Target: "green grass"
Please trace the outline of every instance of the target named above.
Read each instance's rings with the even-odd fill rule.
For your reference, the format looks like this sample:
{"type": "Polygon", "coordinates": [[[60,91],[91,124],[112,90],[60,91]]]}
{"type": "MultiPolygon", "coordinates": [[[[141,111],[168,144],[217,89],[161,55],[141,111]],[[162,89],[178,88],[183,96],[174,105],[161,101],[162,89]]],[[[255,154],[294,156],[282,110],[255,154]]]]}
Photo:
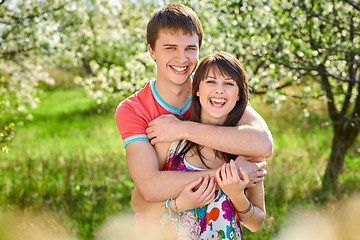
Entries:
{"type": "MultiPolygon", "coordinates": [[[[70,225],[79,239],[94,239],[94,234],[109,216],[130,211],[130,200],[133,184],[127,171],[123,144],[114,121],[114,110],[119,100],[100,107],[80,89],[46,91],[38,108],[32,111],[33,120],[23,120],[22,124],[16,126],[16,136],[9,145],[9,154],[0,155],[0,205],[4,210],[18,208],[28,211],[41,211],[55,213],[65,225],[70,225]]],[[[300,208],[310,209],[324,205],[330,205],[339,200],[349,198],[360,186],[360,177],[358,172],[360,168],[359,139],[349,151],[343,173],[340,177],[337,192],[325,198],[321,188],[321,180],[330,151],[332,128],[326,124],[328,120],[326,111],[321,104],[313,104],[308,118],[304,117],[298,104],[293,103],[285,104],[279,112],[272,111],[270,107],[263,104],[259,98],[255,98],[252,105],[266,120],[273,134],[274,142],[274,154],[268,161],[268,174],[265,181],[267,218],[262,230],[254,234],[244,229],[246,239],[273,239],[282,226],[288,223],[289,216],[300,208]]]]}
{"type": "Polygon", "coordinates": [[[9,145],[9,155],[0,155],[0,201],[3,208],[16,206],[22,209],[29,209],[51,211],[66,215],[71,219],[78,236],[85,239],[91,239],[94,229],[109,215],[124,211],[129,208],[129,201],[133,185],[127,171],[122,142],[114,121],[114,110],[116,106],[99,108],[95,101],[88,98],[84,91],[74,89],[72,90],[56,90],[45,94],[39,107],[32,112],[34,120],[26,120],[16,128],[16,136],[9,145]]]}

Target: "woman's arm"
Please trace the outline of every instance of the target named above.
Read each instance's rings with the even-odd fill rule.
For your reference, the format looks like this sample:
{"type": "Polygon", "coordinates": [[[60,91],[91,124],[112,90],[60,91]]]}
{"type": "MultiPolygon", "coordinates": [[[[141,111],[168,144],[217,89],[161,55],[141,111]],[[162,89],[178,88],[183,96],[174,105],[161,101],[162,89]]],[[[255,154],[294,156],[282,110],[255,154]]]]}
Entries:
{"type": "MultiPolygon", "coordinates": [[[[252,203],[253,206],[248,213],[244,214],[239,214],[240,220],[246,228],[253,232],[259,231],[262,227],[265,220],[266,214],[265,206],[264,193],[264,187],[263,182],[259,182],[261,183],[257,183],[255,187],[247,189],[246,194],[248,201],[252,203]],[[246,219],[244,220],[241,219],[246,219]]],[[[243,209],[240,209],[240,211],[244,211],[244,207],[243,209]]]]}
{"type": "Polygon", "coordinates": [[[221,188],[229,197],[238,213],[239,218],[243,225],[253,232],[257,231],[261,229],[265,218],[265,209],[264,194],[263,183],[258,183],[255,187],[248,189],[246,195],[244,190],[249,180],[246,172],[239,168],[240,173],[238,173],[234,161],[231,162],[223,165],[216,173],[216,179],[218,183],[221,188]]]}

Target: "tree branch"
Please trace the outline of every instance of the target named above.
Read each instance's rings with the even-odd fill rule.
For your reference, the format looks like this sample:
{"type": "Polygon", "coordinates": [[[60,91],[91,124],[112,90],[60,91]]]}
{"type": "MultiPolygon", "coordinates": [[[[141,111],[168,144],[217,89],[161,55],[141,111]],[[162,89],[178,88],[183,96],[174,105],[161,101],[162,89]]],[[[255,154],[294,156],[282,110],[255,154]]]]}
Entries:
{"type": "MultiPolygon", "coordinates": [[[[325,17],[316,13],[310,9],[305,7],[305,4],[299,4],[298,6],[307,13],[311,14],[310,15],[310,16],[315,17],[324,22],[328,24],[329,24],[334,27],[338,27],[340,31],[343,30],[348,31],[346,32],[351,32],[357,35],[360,35],[360,32],[352,32],[352,30],[344,27],[340,27],[339,25],[334,22],[332,22],[328,21],[325,17]]],[[[348,3],[358,10],[359,10],[358,7],[356,7],[350,3],[351,1],[349,0],[345,2],[347,2],[348,3]]]]}
{"type": "MultiPolygon", "coordinates": [[[[353,63],[355,60],[355,53],[351,53],[353,54],[349,54],[345,57],[347,58],[348,74],[349,78],[354,80],[355,82],[356,75],[356,71],[355,67],[353,63]]],[[[345,98],[342,110],[341,109],[341,114],[345,114],[347,112],[348,108],[350,105],[350,101],[352,94],[352,90],[355,84],[356,83],[350,82],[349,81],[348,88],[345,98]]],[[[354,40],[354,35],[352,32],[350,35],[350,41],[353,42],[354,40]]],[[[354,27],[354,23],[353,19],[351,19],[350,28],[353,29],[354,27]]],[[[358,92],[358,95],[360,95],[360,92],[358,92]]]]}
{"type": "Polygon", "coordinates": [[[360,7],[356,5],[357,4],[350,0],[344,0],[344,1],[353,6],[356,10],[360,11],[360,7]]]}
{"type": "MultiPolygon", "coordinates": [[[[339,119],[339,115],[335,105],[334,95],[333,94],[331,85],[329,82],[328,76],[325,74],[321,74],[321,81],[322,85],[324,88],[326,93],[328,106],[330,116],[333,121],[338,121],[339,119]]],[[[319,72],[326,72],[326,70],[323,64],[322,64],[318,66],[319,72]]]]}

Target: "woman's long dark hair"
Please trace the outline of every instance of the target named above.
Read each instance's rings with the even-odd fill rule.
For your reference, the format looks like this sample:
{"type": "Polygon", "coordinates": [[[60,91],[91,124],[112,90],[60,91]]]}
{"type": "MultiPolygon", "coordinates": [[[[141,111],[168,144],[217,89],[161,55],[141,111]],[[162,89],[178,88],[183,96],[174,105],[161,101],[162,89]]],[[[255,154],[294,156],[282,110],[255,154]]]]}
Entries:
{"type": "MultiPolygon", "coordinates": [[[[249,98],[249,90],[248,81],[244,69],[239,61],[229,53],[223,52],[218,52],[205,57],[201,60],[193,78],[191,102],[191,116],[189,120],[201,123],[201,106],[199,98],[196,94],[199,89],[200,82],[206,79],[210,70],[216,71],[224,76],[229,76],[235,81],[239,89],[239,98],[234,107],[229,113],[223,125],[224,126],[237,126],[247,106],[249,98]]],[[[176,158],[180,157],[184,157],[187,152],[194,148],[195,152],[200,158],[203,164],[208,167],[204,161],[204,157],[201,153],[202,146],[190,141],[183,140],[181,141],[186,141],[184,148],[181,149],[176,158]]],[[[216,150],[214,150],[216,156],[228,162],[232,159],[234,159],[238,156],[216,150]]],[[[182,144],[178,144],[176,151],[177,153],[182,144]]]]}

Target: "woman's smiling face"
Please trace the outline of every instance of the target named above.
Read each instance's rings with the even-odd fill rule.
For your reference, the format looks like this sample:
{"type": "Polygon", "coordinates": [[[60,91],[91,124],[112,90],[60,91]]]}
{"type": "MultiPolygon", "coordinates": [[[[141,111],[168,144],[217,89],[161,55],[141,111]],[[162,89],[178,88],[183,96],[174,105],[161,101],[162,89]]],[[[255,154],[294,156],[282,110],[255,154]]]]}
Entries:
{"type": "Polygon", "coordinates": [[[196,94],[199,98],[201,106],[201,122],[209,124],[222,125],[225,121],[229,113],[234,107],[236,103],[239,99],[239,88],[235,80],[234,80],[229,76],[221,74],[218,70],[210,69],[205,79],[201,80],[198,90],[196,94]]]}

